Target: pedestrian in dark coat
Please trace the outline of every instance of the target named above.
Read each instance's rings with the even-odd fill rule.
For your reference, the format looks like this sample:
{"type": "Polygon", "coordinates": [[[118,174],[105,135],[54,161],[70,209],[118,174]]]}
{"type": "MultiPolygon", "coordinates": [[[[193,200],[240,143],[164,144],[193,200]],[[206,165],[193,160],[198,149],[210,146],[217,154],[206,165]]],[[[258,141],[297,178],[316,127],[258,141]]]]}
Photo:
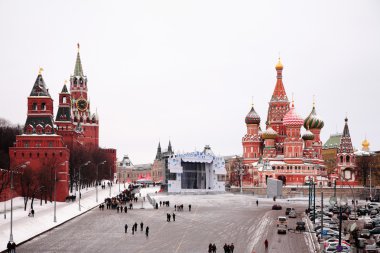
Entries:
{"type": "Polygon", "coordinates": [[[217,249],[215,244],[215,242],[212,246],[213,253],[216,253],[216,249],[217,249]]]}
{"type": "MultiPolygon", "coordinates": [[[[13,253],[16,253],[16,246],[15,242],[12,242],[11,244],[11,248],[13,253]]],[[[33,209],[32,208],[32,210],[33,210],[33,209]]]]}
{"type": "Polygon", "coordinates": [[[158,202],[160,203],[160,208],[162,204],[162,201],[158,202]]]}
{"type": "Polygon", "coordinates": [[[124,208],[124,211],[126,214],[128,209],[126,205],[124,208]]]}
{"type": "Polygon", "coordinates": [[[208,249],[208,253],[212,253],[212,244],[210,242],[208,249]]]}
{"type": "Polygon", "coordinates": [[[258,207],[258,200],[256,200],[256,204],[258,207]]]}
{"type": "Polygon", "coordinates": [[[147,225],[145,233],[146,235],[147,238],[149,234],[149,227],[147,225]]]}
{"type": "Polygon", "coordinates": [[[158,208],[158,204],[157,202],[155,207],[156,207],[157,210],[158,208]]]}
{"type": "Polygon", "coordinates": [[[129,225],[125,224],[125,233],[127,233],[128,226],[129,225]]]}
{"type": "Polygon", "coordinates": [[[141,231],[143,231],[143,221],[142,223],[141,221],[140,226],[141,231]]]}
{"type": "MultiPolygon", "coordinates": [[[[34,209],[31,209],[31,214],[33,218],[35,213],[34,209]]],[[[14,243],[14,242],[13,241],[13,243],[14,243]]]]}
{"type": "Polygon", "coordinates": [[[132,235],[134,235],[135,228],[133,224],[132,229],[132,235]]]}
{"type": "Polygon", "coordinates": [[[191,204],[189,204],[189,211],[191,211],[191,204]]]}
{"type": "Polygon", "coordinates": [[[170,223],[171,216],[172,215],[168,214],[168,220],[170,223]]]}
{"type": "Polygon", "coordinates": [[[116,210],[117,208],[117,213],[119,213],[119,206],[117,206],[117,207],[116,210]]]}
{"type": "Polygon", "coordinates": [[[174,223],[175,221],[175,213],[172,214],[173,220],[174,223]]]}
{"type": "Polygon", "coordinates": [[[175,207],[175,211],[177,211],[177,206],[175,204],[174,209],[175,207]]]}
{"type": "Polygon", "coordinates": [[[7,245],[7,252],[10,253],[11,251],[12,246],[10,240],[7,245]]]}
{"type": "Polygon", "coordinates": [[[227,253],[228,249],[228,247],[226,243],[225,243],[223,247],[224,251],[224,253],[227,253]]]}
{"type": "Polygon", "coordinates": [[[234,246],[233,242],[230,246],[230,252],[233,253],[234,251],[234,246]]]}

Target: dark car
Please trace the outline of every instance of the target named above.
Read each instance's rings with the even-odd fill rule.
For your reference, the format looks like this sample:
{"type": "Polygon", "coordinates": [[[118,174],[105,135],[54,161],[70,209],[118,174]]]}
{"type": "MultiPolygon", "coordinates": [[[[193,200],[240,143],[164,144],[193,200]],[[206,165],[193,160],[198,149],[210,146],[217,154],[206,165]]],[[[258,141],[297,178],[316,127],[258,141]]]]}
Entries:
{"type": "Polygon", "coordinates": [[[365,222],[367,223],[364,223],[364,228],[367,229],[373,229],[374,227],[373,223],[369,222],[365,222]]]}
{"type": "Polygon", "coordinates": [[[305,227],[305,222],[300,221],[296,223],[296,231],[305,231],[306,230],[305,227]]]}
{"type": "Polygon", "coordinates": [[[380,227],[376,227],[371,230],[369,230],[370,234],[380,234],[380,227]]]}
{"type": "MultiPolygon", "coordinates": [[[[348,215],[346,213],[342,213],[342,217],[341,215],[342,219],[343,220],[348,220],[348,215]]],[[[340,215],[338,215],[337,218],[340,219],[340,215]]]]}
{"type": "Polygon", "coordinates": [[[285,213],[285,215],[289,215],[290,212],[292,208],[287,207],[285,213]]]}
{"type": "Polygon", "coordinates": [[[361,230],[361,231],[359,235],[360,238],[368,238],[366,239],[370,238],[370,231],[368,229],[365,229],[361,230]]]}
{"type": "Polygon", "coordinates": [[[276,204],[272,206],[272,210],[282,210],[282,206],[278,204],[276,204]]]}

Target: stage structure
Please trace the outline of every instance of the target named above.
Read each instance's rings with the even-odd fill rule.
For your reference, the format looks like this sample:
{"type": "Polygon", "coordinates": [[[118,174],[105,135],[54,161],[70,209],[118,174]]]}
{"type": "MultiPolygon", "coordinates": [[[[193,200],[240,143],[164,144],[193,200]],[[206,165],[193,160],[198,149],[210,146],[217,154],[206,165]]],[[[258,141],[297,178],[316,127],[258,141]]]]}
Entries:
{"type": "Polygon", "coordinates": [[[168,168],[170,172],[168,183],[168,192],[176,193],[185,192],[201,192],[216,191],[225,192],[225,181],[226,171],[224,158],[215,156],[208,145],[207,145],[202,153],[198,151],[194,152],[181,154],[177,154],[168,159],[168,168]]]}

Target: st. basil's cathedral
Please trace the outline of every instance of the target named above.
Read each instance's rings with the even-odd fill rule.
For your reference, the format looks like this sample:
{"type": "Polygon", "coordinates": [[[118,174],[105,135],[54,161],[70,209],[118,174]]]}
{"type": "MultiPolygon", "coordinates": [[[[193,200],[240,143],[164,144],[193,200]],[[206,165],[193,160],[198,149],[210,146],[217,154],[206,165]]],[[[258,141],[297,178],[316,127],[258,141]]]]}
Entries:
{"type": "MultiPolygon", "coordinates": [[[[54,115],[53,100],[46,85],[42,75],[42,68],[39,72],[30,94],[27,100],[27,117],[23,131],[23,134],[16,136],[16,141],[14,146],[9,149],[11,167],[16,167],[25,163],[36,173],[45,167],[54,167],[57,173],[57,201],[64,201],[69,194],[69,165],[70,153],[77,145],[89,149],[99,149],[99,120],[97,112],[92,113],[88,96],[88,80],[83,71],[78,45],[78,51],[74,70],[74,74],[70,78],[70,93],[65,83],[59,95],[59,105],[55,120],[54,115]]],[[[112,163],[108,165],[115,173],[116,163],[116,150],[111,148],[109,149],[101,149],[112,163]]]]}
{"type": "Polygon", "coordinates": [[[275,67],[277,74],[277,79],[274,91],[269,104],[265,131],[261,131],[260,125],[261,119],[253,106],[245,118],[245,122],[247,127],[247,132],[242,139],[243,151],[243,163],[245,170],[245,174],[243,178],[243,184],[247,184],[266,187],[267,178],[273,178],[282,180],[285,185],[303,185],[311,180],[315,182],[319,185],[326,185],[333,180],[339,184],[343,184],[357,185],[357,181],[355,177],[355,160],[354,153],[348,128],[347,117],[345,120],[344,130],[336,156],[336,166],[328,179],[326,167],[322,154],[322,142],[320,138],[321,131],[324,126],[324,121],[317,115],[314,102],[310,113],[304,120],[297,114],[294,100],[290,103],[284,87],[282,74],[283,66],[280,59],[275,67]],[[301,136],[301,131],[302,126],[306,129],[301,136]]]}

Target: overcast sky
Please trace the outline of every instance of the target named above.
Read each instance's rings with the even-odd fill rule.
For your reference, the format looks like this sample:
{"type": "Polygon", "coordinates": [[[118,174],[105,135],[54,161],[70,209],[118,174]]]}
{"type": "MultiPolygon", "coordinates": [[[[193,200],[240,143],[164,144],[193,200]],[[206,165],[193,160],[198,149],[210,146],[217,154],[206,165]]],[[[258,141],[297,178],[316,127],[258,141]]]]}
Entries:
{"type": "Polygon", "coordinates": [[[127,153],[135,164],[153,162],[158,141],[166,148],[170,137],[175,151],[201,150],[208,143],[216,154],[231,155],[242,153],[241,139],[246,131],[244,119],[250,108],[252,97],[264,127],[268,106],[276,81],[275,65],[280,52],[284,66],[283,79],[288,98],[294,93],[296,111],[305,118],[312,109],[312,99],[315,94],[317,112],[326,122],[321,134],[324,143],[331,133],[342,132],[346,115],[348,116],[350,130],[354,146],[360,148],[361,141],[367,136],[373,150],[380,150],[379,118],[380,22],[380,0],[304,1],[222,1],[178,1],[124,1],[73,1],[36,1],[0,0],[0,100],[1,116],[15,123],[25,124],[27,99],[40,67],[44,68],[43,76],[57,107],[58,95],[65,80],[73,74],[77,41],[81,46],[82,65],[89,81],[89,95],[93,112],[97,108],[100,119],[100,146],[117,148],[118,158],[127,153]]]}

